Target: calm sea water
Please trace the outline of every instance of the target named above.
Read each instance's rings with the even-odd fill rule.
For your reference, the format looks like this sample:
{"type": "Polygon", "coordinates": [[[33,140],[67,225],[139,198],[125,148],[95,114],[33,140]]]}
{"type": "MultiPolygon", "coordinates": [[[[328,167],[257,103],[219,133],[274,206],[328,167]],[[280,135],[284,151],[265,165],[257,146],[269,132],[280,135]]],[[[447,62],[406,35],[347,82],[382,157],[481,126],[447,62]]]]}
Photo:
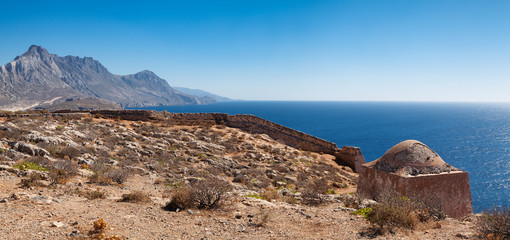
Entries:
{"type": "Polygon", "coordinates": [[[426,144],[434,150],[448,163],[469,173],[474,209],[478,212],[496,205],[510,206],[510,104],[480,103],[437,103],[363,102],[230,102],[207,105],[146,108],[154,110],[165,110],[171,112],[217,112],[233,114],[252,114],[336,143],[340,148],[344,145],[360,147],[367,161],[372,161],[380,157],[390,148],[401,141],[409,139],[416,139],[426,144]]]}

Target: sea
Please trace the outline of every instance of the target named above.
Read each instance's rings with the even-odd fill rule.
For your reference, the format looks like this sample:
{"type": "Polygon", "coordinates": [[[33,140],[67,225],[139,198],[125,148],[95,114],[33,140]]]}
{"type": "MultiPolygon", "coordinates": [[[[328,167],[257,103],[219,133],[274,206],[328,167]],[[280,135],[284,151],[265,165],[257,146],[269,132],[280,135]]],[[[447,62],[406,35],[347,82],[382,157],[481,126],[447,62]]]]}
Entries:
{"type": "Polygon", "coordinates": [[[182,113],[187,112],[191,113],[212,112],[234,114],[251,114],[335,143],[340,147],[345,145],[360,147],[367,163],[382,156],[389,148],[402,141],[410,139],[421,141],[439,154],[446,162],[455,167],[468,172],[470,182],[474,211],[479,212],[501,205],[510,206],[510,103],[434,103],[412,102],[314,102],[286,101],[240,101],[201,105],[143,108],[146,109],[182,113]]]}

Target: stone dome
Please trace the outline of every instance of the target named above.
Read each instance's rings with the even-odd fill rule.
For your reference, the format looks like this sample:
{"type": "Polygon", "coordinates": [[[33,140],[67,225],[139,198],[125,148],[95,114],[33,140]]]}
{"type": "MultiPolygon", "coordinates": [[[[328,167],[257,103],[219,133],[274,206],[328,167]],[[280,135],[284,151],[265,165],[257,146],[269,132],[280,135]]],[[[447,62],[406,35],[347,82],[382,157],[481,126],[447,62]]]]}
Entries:
{"type": "Polygon", "coordinates": [[[409,174],[413,175],[423,173],[433,173],[442,172],[452,168],[447,164],[446,164],[440,156],[426,145],[416,140],[408,140],[401,142],[389,149],[381,158],[377,159],[375,166],[377,169],[389,172],[395,172],[401,169],[406,169],[409,174]]]}

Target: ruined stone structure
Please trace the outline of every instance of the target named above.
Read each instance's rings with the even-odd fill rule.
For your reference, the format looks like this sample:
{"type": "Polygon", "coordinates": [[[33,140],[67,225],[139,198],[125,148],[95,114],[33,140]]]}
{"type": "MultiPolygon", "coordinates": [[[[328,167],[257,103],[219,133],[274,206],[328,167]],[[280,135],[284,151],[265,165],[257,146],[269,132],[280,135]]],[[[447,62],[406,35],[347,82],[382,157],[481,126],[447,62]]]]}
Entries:
{"type": "Polygon", "coordinates": [[[359,172],[362,166],[362,164],[366,163],[364,157],[361,152],[360,148],[356,147],[348,146],[344,146],[338,151],[337,151],[333,154],[336,158],[338,164],[350,166],[355,172],[359,172]]]}
{"type": "Polygon", "coordinates": [[[272,138],[285,144],[303,150],[334,155],[337,163],[348,166],[357,172],[361,165],[366,162],[359,148],[355,147],[345,146],[339,149],[336,144],[293,129],[281,125],[252,115],[230,115],[222,113],[177,113],[161,112],[145,110],[106,110],[78,111],[60,110],[52,114],[73,113],[88,113],[105,117],[112,118],[135,121],[163,121],[170,124],[181,125],[224,125],[230,127],[237,128],[251,133],[260,134],[266,134],[272,138]]]}
{"type": "Polygon", "coordinates": [[[370,163],[362,164],[359,170],[359,174],[358,193],[370,196],[373,198],[386,191],[394,191],[404,196],[426,202],[434,201],[448,216],[455,218],[461,218],[473,212],[468,173],[455,168],[444,162],[440,156],[423,143],[413,140],[407,140],[396,145],[390,149],[380,158],[370,163]]]}

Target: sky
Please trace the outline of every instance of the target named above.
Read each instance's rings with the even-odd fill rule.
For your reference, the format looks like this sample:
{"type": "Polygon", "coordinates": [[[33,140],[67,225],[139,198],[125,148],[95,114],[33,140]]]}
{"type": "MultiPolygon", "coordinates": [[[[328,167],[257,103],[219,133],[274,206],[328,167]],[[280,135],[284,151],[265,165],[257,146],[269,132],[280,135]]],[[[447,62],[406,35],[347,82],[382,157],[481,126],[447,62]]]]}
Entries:
{"type": "Polygon", "coordinates": [[[3,1],[0,10],[0,65],[5,64],[27,51],[30,45],[39,45],[58,55],[89,56],[99,61],[114,74],[130,74],[145,70],[151,70],[174,86],[202,89],[217,94],[235,99],[254,100],[371,101],[431,101],[510,102],[510,1],[506,0],[400,0],[264,0],[108,1],[28,1],[3,1]]]}

